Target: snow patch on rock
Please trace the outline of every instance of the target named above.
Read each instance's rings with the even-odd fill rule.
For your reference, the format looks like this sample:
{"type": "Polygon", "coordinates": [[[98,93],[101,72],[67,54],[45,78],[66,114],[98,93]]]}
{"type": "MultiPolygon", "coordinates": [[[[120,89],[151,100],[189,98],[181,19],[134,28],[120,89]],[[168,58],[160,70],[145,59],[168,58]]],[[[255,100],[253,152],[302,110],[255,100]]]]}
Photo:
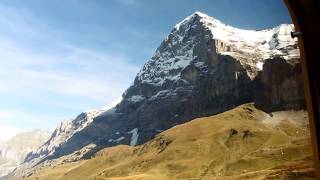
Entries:
{"type": "Polygon", "coordinates": [[[135,95],[127,99],[129,101],[136,102],[134,103],[142,101],[146,98],[144,96],[140,95],[135,95]]]}
{"type": "Polygon", "coordinates": [[[127,133],[132,135],[131,136],[130,146],[135,146],[137,144],[139,135],[138,132],[138,128],[135,128],[133,129],[127,133]]]}
{"type": "Polygon", "coordinates": [[[263,62],[258,62],[256,65],[256,66],[259,70],[263,70],[263,62]]]}

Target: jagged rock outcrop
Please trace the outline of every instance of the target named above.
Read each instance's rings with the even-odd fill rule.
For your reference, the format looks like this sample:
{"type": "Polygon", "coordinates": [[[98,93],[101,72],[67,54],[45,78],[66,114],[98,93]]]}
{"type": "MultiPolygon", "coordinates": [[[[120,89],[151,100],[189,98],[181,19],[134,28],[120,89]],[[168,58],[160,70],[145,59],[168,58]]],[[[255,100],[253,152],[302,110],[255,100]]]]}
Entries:
{"type": "Polygon", "coordinates": [[[34,161],[40,158],[40,162],[70,154],[94,143],[95,148],[88,152],[86,157],[102,148],[119,144],[137,145],[146,142],[160,132],[178,124],[186,122],[198,117],[213,115],[227,110],[244,103],[255,101],[259,107],[269,110],[281,110],[293,108],[298,109],[303,107],[303,96],[301,82],[299,78],[299,64],[292,68],[293,64],[297,64],[299,56],[296,41],[290,38],[290,32],[294,25],[281,25],[271,29],[258,31],[238,29],[224,24],[219,21],[204,14],[197,12],[187,18],[175,26],[171,32],[161,44],[154,54],[137,75],[133,83],[123,95],[122,101],[112,109],[94,115],[91,122],[75,133],[69,134],[67,140],[57,144],[50,152],[45,148],[51,146],[51,139],[43,148],[29,155],[27,161],[34,161]],[[285,94],[288,89],[293,92],[285,94]],[[290,96],[296,94],[296,98],[290,96]]]}
{"type": "Polygon", "coordinates": [[[33,159],[37,159],[38,157],[39,162],[36,163],[38,163],[42,161],[43,157],[47,157],[51,156],[56,153],[58,153],[59,148],[69,141],[68,140],[75,134],[83,129],[91,123],[96,116],[102,112],[104,112],[101,110],[94,110],[90,111],[84,112],[79,115],[73,120],[71,121],[67,120],[63,121],[60,123],[52,134],[49,140],[44,143],[40,148],[36,150],[31,152],[26,156],[25,161],[27,162],[33,159]]]}

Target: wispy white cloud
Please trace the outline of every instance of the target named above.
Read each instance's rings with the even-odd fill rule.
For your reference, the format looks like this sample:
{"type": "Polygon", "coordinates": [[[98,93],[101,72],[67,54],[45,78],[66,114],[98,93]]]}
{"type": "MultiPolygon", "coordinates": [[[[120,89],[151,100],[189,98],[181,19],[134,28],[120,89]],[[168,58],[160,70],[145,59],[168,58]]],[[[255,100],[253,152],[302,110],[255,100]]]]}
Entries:
{"type": "MultiPolygon", "coordinates": [[[[0,4],[0,86],[0,98],[3,99],[0,105],[0,139],[6,138],[2,130],[9,126],[13,132],[26,129],[24,126],[29,123],[30,126],[40,126],[36,128],[48,127],[62,119],[61,113],[57,113],[51,112],[47,114],[38,112],[36,107],[24,107],[24,104],[17,107],[5,107],[11,101],[18,101],[14,104],[20,104],[18,102],[26,99],[35,101],[39,107],[51,106],[60,107],[66,109],[79,109],[79,113],[87,108],[98,108],[111,103],[118,98],[133,80],[134,76],[138,71],[138,66],[128,62],[132,62],[128,57],[112,52],[85,48],[67,40],[64,36],[63,32],[50,26],[24,9],[20,9],[4,6],[0,4]],[[70,102],[69,99],[77,99],[77,102],[70,102]]],[[[66,113],[66,118],[70,118],[70,114],[66,113]]],[[[59,107],[54,110],[59,112],[59,107]]]]}
{"type": "Polygon", "coordinates": [[[31,127],[37,124],[41,127],[48,127],[48,123],[50,126],[54,120],[62,120],[66,118],[59,116],[50,116],[43,114],[36,114],[32,112],[23,111],[15,109],[1,109],[0,112],[0,116],[1,122],[0,120],[2,126],[15,127],[21,131],[25,131],[35,129],[38,127],[31,127]],[[18,127],[16,126],[21,125],[18,127]]]}
{"type": "Polygon", "coordinates": [[[50,55],[31,52],[25,52],[14,47],[0,46],[0,68],[0,80],[2,84],[0,87],[0,92],[15,93],[19,95],[38,94],[36,92],[61,94],[75,96],[81,96],[103,101],[107,101],[109,96],[113,99],[119,96],[119,92],[123,91],[132,79],[134,74],[139,70],[136,66],[126,63],[124,58],[85,49],[74,48],[74,47],[65,49],[67,54],[54,57],[50,55]]]}

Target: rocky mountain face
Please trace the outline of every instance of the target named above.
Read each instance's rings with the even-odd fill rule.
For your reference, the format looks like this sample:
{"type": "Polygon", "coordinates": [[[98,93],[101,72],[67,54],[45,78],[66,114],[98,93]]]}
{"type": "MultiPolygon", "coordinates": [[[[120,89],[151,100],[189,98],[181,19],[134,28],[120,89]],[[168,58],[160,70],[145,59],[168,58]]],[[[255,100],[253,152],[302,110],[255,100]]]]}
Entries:
{"type": "Polygon", "coordinates": [[[0,177],[6,175],[20,164],[23,163],[25,158],[28,153],[40,147],[43,143],[49,139],[51,133],[38,130],[35,130],[35,131],[23,133],[20,133],[16,135],[4,143],[0,145],[0,177]]]}
{"type": "Polygon", "coordinates": [[[59,126],[47,143],[39,149],[30,154],[26,160],[28,162],[41,162],[77,152],[88,146],[94,147],[81,156],[85,158],[102,148],[120,144],[135,145],[144,143],[152,138],[157,134],[176,125],[186,122],[198,117],[213,115],[230,109],[243,103],[255,102],[259,108],[269,111],[275,111],[291,109],[300,109],[305,107],[300,68],[298,60],[299,56],[296,41],[289,36],[294,25],[287,24],[281,25],[271,29],[258,31],[238,29],[224,24],[217,20],[202,13],[196,12],[175,26],[171,32],[160,45],[153,56],[143,67],[134,79],[134,83],[126,90],[120,103],[111,109],[91,114],[82,114],[69,124],[59,126]],[[91,122],[84,125],[80,122],[91,122]]]}
{"type": "Polygon", "coordinates": [[[73,135],[89,125],[93,120],[93,118],[97,116],[97,115],[102,112],[98,110],[94,110],[90,111],[84,112],[77,116],[74,120],[70,121],[68,120],[62,121],[51,135],[50,139],[44,143],[41,147],[34,151],[29,153],[25,159],[27,162],[33,159],[37,158],[41,159],[43,157],[50,156],[54,154],[58,148],[68,142],[68,141],[73,135]]]}
{"type": "Polygon", "coordinates": [[[300,63],[296,63],[290,64],[285,60],[281,58],[275,58],[273,59],[267,59],[263,66],[263,70],[259,72],[257,76],[254,81],[255,86],[255,96],[254,101],[256,104],[256,106],[268,112],[279,110],[290,109],[298,109],[305,108],[305,101],[300,63]]]}

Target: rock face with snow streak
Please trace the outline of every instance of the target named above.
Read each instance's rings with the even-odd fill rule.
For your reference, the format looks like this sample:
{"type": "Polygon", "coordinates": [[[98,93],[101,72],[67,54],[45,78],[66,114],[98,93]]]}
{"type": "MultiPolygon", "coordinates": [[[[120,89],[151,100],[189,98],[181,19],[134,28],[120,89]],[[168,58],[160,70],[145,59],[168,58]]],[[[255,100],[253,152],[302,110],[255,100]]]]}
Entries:
{"type": "MultiPolygon", "coordinates": [[[[68,135],[68,140],[62,143],[50,154],[43,149],[43,155],[47,154],[45,159],[53,159],[76,152],[93,143],[96,147],[87,156],[102,148],[119,144],[128,144],[135,145],[143,143],[152,138],[158,133],[173,126],[189,121],[195,118],[219,113],[248,102],[261,102],[265,99],[271,103],[260,103],[260,107],[270,106],[272,110],[280,110],[292,108],[303,108],[303,94],[296,92],[298,101],[288,98],[284,98],[280,101],[273,101],[273,96],[263,96],[272,90],[268,75],[273,72],[269,68],[279,61],[291,67],[298,63],[299,54],[296,43],[290,36],[293,25],[281,25],[271,29],[258,31],[238,29],[224,24],[202,13],[196,12],[175,26],[171,32],[161,44],[154,54],[137,75],[132,86],[128,88],[119,104],[110,110],[96,115],[91,123],[75,133],[68,135]],[[271,64],[264,66],[265,61],[271,64]],[[278,105],[286,103],[285,107],[278,105]],[[293,101],[296,105],[290,105],[293,101]]],[[[282,69],[279,65],[279,88],[274,92],[275,96],[282,93],[281,87],[297,87],[297,92],[301,87],[300,71],[287,71],[297,78],[281,78],[284,74],[280,73],[282,69]],[[290,81],[300,81],[285,83],[283,79],[290,81]],[[291,86],[285,84],[297,84],[291,86]]],[[[41,151],[29,156],[28,161],[41,156],[41,151]]],[[[50,146],[51,142],[49,140],[46,146],[50,146]]]]}
{"type": "Polygon", "coordinates": [[[34,150],[41,146],[45,141],[49,139],[50,135],[50,133],[45,131],[35,130],[35,131],[23,133],[20,133],[16,135],[7,141],[0,145],[0,177],[5,175],[12,171],[15,168],[20,164],[23,163],[25,158],[27,154],[33,150],[34,150]]]}

